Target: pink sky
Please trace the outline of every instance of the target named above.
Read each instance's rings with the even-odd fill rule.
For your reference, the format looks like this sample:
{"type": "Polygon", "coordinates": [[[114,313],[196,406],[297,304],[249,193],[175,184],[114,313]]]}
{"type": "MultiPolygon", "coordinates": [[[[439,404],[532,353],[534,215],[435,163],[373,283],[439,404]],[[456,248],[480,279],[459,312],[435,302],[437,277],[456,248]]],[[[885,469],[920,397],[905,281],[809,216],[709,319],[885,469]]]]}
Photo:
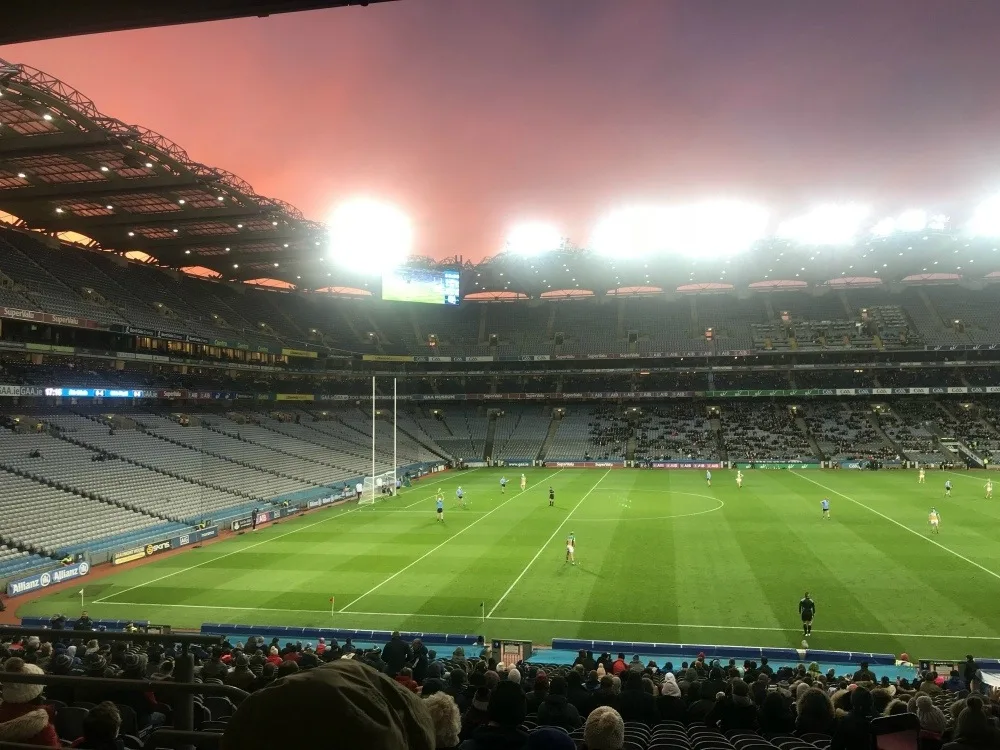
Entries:
{"type": "Polygon", "coordinates": [[[107,114],[154,129],[183,146],[195,160],[234,171],[263,194],[292,202],[313,219],[324,219],[339,201],[361,194],[395,201],[413,216],[419,252],[441,258],[456,254],[477,260],[500,249],[506,227],[519,218],[554,220],[580,245],[604,210],[630,200],[682,200],[723,196],[757,199],[785,212],[825,199],[868,200],[889,213],[917,202],[931,209],[969,203],[1000,186],[1000,147],[994,133],[1000,117],[1000,48],[993,36],[1000,23],[1000,4],[935,0],[840,1],[833,3],[724,0],[628,0],[403,0],[398,3],[0,47],[0,57],[40,68],[82,91],[107,114]]]}

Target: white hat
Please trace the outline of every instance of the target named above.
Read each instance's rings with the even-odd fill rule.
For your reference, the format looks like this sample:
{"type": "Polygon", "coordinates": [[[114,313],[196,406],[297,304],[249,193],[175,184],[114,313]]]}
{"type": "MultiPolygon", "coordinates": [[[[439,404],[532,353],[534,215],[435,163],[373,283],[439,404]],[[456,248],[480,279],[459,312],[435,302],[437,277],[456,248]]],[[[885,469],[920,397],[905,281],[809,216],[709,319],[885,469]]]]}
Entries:
{"type": "MultiPolygon", "coordinates": [[[[0,679],[3,683],[2,692],[3,703],[18,704],[28,703],[40,696],[45,688],[42,684],[30,684],[2,681],[3,673],[0,673],[0,679]]],[[[44,671],[36,665],[27,663],[16,657],[8,660],[3,668],[3,672],[9,673],[43,675],[44,671]]]]}

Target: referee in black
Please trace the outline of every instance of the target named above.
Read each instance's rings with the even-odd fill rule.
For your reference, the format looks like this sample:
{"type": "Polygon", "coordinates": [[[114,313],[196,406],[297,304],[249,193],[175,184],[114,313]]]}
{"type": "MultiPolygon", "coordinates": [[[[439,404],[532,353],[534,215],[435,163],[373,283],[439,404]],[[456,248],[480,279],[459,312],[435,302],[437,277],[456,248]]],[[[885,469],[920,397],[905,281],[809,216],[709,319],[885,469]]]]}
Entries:
{"type": "Polygon", "coordinates": [[[803,598],[799,601],[799,611],[803,626],[803,632],[804,636],[811,635],[812,623],[816,609],[815,602],[811,599],[808,591],[806,591],[803,598]]]}

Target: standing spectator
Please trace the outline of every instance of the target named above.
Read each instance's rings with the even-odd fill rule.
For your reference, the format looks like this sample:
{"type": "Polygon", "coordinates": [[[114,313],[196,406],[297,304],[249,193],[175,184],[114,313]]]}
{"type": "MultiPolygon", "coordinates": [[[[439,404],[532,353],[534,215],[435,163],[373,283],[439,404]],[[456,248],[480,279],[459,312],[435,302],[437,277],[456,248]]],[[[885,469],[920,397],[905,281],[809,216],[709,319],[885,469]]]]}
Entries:
{"type": "Polygon", "coordinates": [[[972,691],[972,685],[976,677],[979,668],[972,654],[966,656],[966,661],[964,665],[963,675],[965,682],[966,689],[972,691]]]}
{"type": "Polygon", "coordinates": [[[601,706],[591,712],[586,721],[584,732],[584,740],[587,750],[622,750],[624,743],[624,722],[620,714],[609,706],[601,706]]]}
{"type": "Polygon", "coordinates": [[[548,694],[538,708],[537,719],[539,725],[560,727],[570,732],[582,725],[582,720],[576,707],[568,702],[568,684],[566,679],[556,674],[550,682],[548,694]]]}
{"type": "Polygon", "coordinates": [[[428,709],[435,728],[435,750],[453,750],[459,746],[459,735],[461,728],[461,720],[457,704],[451,696],[443,692],[437,692],[423,700],[424,704],[428,709]]]}
{"type": "MultiPolygon", "coordinates": [[[[3,681],[2,694],[3,700],[0,706],[0,741],[20,743],[55,748],[62,747],[52,722],[51,708],[42,702],[43,685],[19,683],[3,681]]],[[[35,665],[26,663],[20,658],[14,657],[7,660],[0,675],[1,682],[3,673],[40,675],[44,672],[35,665]]]]}
{"type": "Polygon", "coordinates": [[[409,644],[402,640],[398,631],[394,631],[389,642],[382,648],[382,659],[386,664],[386,671],[391,676],[397,675],[404,666],[413,661],[413,653],[409,644]]]}
{"type": "Polygon", "coordinates": [[[122,721],[120,713],[116,705],[108,700],[98,704],[88,712],[87,716],[83,721],[83,736],[73,743],[71,747],[89,750],[124,750],[124,742],[119,736],[122,721]]]}
{"type": "Polygon", "coordinates": [[[865,687],[859,686],[851,694],[851,710],[837,721],[829,750],[852,750],[869,747],[871,743],[871,730],[870,725],[872,706],[872,699],[871,694],[865,687]]]}

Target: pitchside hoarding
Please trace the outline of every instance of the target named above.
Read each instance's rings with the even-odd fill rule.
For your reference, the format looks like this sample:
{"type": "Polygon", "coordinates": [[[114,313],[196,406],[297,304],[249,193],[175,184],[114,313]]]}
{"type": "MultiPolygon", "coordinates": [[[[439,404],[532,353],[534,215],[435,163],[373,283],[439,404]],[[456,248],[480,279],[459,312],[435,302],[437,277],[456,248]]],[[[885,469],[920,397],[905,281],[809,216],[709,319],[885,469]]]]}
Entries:
{"type": "Polygon", "coordinates": [[[16,580],[7,583],[7,597],[12,597],[24,594],[87,575],[90,570],[90,564],[84,561],[16,580]]]}

